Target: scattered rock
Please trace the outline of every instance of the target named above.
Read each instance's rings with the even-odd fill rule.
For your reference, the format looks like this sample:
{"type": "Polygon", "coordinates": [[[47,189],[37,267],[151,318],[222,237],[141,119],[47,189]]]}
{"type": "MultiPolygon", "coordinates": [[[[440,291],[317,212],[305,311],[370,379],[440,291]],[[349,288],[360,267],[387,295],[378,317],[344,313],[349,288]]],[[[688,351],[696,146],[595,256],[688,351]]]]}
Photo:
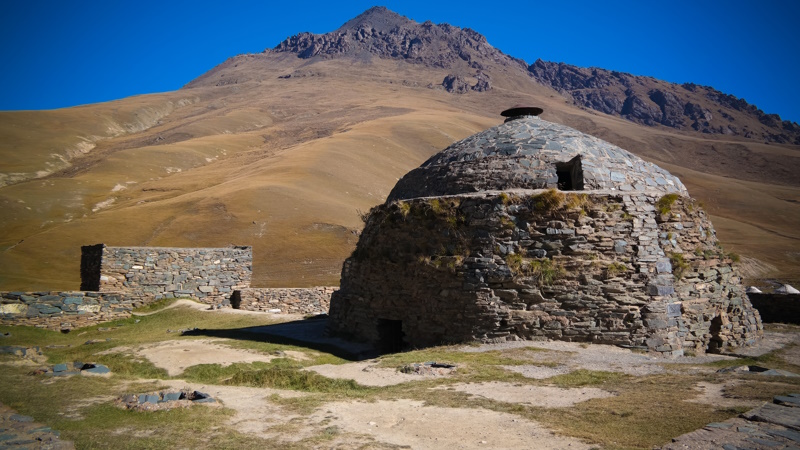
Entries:
{"type": "Polygon", "coordinates": [[[661,448],[667,450],[690,449],[714,449],[721,448],[727,450],[750,448],[757,449],[774,448],[778,449],[795,448],[800,441],[800,407],[800,394],[790,394],[786,396],[778,396],[773,399],[773,403],[768,403],[747,412],[738,417],[722,422],[709,424],[698,430],[690,432],[673,439],[671,443],[661,448]]]}
{"type": "Polygon", "coordinates": [[[457,370],[454,364],[431,362],[426,362],[424,363],[414,363],[405,365],[398,369],[399,372],[407,374],[430,376],[442,376],[449,375],[457,370]]]}
{"type": "Polygon", "coordinates": [[[59,432],[34,421],[32,417],[18,414],[13,410],[0,403],[0,448],[31,448],[53,450],[72,450],[75,448],[73,442],[60,440],[59,432]]]}
{"type": "Polygon", "coordinates": [[[97,376],[111,376],[111,371],[107,366],[100,364],[92,363],[74,362],[72,363],[64,363],[56,364],[48,368],[47,367],[34,370],[30,375],[45,375],[53,377],[60,377],[76,375],[97,376]]]}
{"type": "Polygon", "coordinates": [[[187,407],[194,404],[209,403],[216,403],[216,400],[206,393],[189,389],[184,389],[179,391],[162,391],[154,393],[138,394],[127,394],[117,399],[115,403],[120,407],[140,411],[152,411],[175,408],[176,407],[187,407]]]}

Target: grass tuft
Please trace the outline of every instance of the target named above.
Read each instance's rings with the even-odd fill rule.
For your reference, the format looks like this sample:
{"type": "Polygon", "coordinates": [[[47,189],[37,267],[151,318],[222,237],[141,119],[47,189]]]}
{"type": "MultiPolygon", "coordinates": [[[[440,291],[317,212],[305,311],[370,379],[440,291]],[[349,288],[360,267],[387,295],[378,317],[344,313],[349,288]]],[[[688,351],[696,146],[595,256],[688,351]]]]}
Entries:
{"type": "Polygon", "coordinates": [[[661,197],[656,203],[656,207],[661,214],[667,214],[671,211],[672,207],[675,202],[680,196],[678,194],[670,193],[672,194],[667,194],[661,197]]]}
{"type": "Polygon", "coordinates": [[[533,205],[536,210],[551,212],[559,210],[564,204],[566,200],[565,194],[555,189],[550,189],[542,193],[532,197],[533,205]]]}

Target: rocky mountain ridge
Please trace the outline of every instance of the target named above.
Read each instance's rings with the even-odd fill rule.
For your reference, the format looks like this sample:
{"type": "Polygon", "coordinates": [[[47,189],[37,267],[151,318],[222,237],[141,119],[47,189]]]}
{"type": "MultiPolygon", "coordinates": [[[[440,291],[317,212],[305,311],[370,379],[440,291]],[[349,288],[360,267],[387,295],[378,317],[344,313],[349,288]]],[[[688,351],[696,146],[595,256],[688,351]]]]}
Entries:
{"type": "Polygon", "coordinates": [[[686,83],[680,85],[651,78],[597,68],[582,68],[567,64],[538,60],[529,66],[530,73],[539,82],[551,87],[580,105],[608,114],[622,117],[637,123],[650,126],[661,125],[680,130],[692,130],[703,133],[728,135],[779,143],[800,144],[800,124],[781,120],[778,114],[767,114],[744,100],[709,87],[686,83]]]}
{"type": "Polygon", "coordinates": [[[276,46],[272,51],[297,53],[298,57],[306,59],[317,56],[325,58],[331,58],[347,54],[369,54],[384,58],[402,59],[411,62],[438,68],[453,68],[463,63],[476,70],[487,69],[487,62],[505,66],[514,65],[523,69],[527,66],[524,61],[512,58],[491,46],[483,35],[469,28],[461,28],[444,23],[438,25],[428,21],[420,24],[397,14],[383,7],[373,7],[345,24],[335,31],[319,35],[307,32],[300,33],[288,38],[276,46]]]}
{"type": "Polygon", "coordinates": [[[290,37],[266,52],[293,53],[300,58],[375,57],[402,60],[431,67],[455,70],[442,81],[442,87],[449,92],[461,94],[472,91],[483,92],[491,89],[492,72],[498,68],[522,69],[536,81],[555,90],[578,105],[648,126],[663,126],[689,132],[735,136],[766,142],[800,145],[800,125],[780,118],[777,114],[767,114],[744,100],[709,87],[688,83],[681,85],[665,82],[652,78],[598,68],[583,68],[563,63],[546,62],[540,59],[530,65],[491,46],[483,35],[469,28],[461,28],[447,24],[418,23],[382,7],[373,7],[332,32],[324,34],[302,33],[290,37]],[[478,81],[472,85],[464,78],[472,76],[478,81]]]}

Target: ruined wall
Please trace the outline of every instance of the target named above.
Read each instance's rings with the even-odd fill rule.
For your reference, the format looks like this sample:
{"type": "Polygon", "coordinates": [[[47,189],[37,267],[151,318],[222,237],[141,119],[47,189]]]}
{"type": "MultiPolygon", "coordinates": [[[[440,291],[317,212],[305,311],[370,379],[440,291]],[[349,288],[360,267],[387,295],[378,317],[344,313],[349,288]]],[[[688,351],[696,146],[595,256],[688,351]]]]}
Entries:
{"type": "Polygon", "coordinates": [[[758,310],[761,315],[762,321],[770,323],[785,323],[800,324],[800,294],[763,294],[747,294],[754,307],[758,310]]]}
{"type": "Polygon", "coordinates": [[[130,293],[66,292],[0,292],[0,322],[4,325],[26,325],[58,331],[78,328],[118,319],[130,317],[132,309],[143,305],[149,301],[148,297],[140,294],[130,293]]]}
{"type": "Polygon", "coordinates": [[[234,290],[246,288],[251,284],[252,247],[204,248],[113,247],[102,246],[102,252],[98,252],[95,246],[82,247],[86,258],[82,257],[82,267],[90,268],[82,272],[83,284],[90,286],[94,276],[91,268],[95,267],[90,256],[100,254],[99,292],[140,292],[151,295],[155,299],[181,297],[191,297],[205,303],[214,304],[227,303],[234,290]]]}
{"type": "Polygon", "coordinates": [[[313,287],[311,288],[250,288],[235,291],[231,301],[234,309],[286,314],[320,314],[329,312],[331,294],[339,288],[335,287],[313,287]]]}
{"type": "Polygon", "coordinates": [[[380,343],[387,338],[380,324],[400,320],[405,344],[420,346],[476,340],[491,341],[545,338],[615,344],[675,355],[690,352],[718,351],[754,342],[761,334],[761,321],[743,293],[731,260],[721,251],[705,213],[689,199],[677,196],[665,215],[655,210],[662,193],[626,194],[610,191],[566,195],[556,191],[529,191],[525,193],[480,194],[407,200],[374,207],[354,253],[344,264],[340,291],[332,295],[330,332],[380,343]]]}

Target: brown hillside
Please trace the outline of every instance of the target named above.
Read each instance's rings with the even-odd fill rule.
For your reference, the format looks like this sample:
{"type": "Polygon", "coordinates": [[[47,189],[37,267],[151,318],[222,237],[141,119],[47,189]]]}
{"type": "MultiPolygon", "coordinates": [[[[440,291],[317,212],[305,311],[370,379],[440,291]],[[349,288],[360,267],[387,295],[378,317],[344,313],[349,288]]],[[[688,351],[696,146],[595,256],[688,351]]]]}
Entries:
{"type": "Polygon", "coordinates": [[[302,286],[338,283],[342,260],[352,251],[362,224],[358,214],[383,201],[399,177],[454,141],[501,122],[499,111],[513,104],[526,103],[544,106],[543,119],[563,123],[615,143],[681,176],[692,194],[706,203],[725,247],[775,267],[771,276],[800,280],[800,177],[800,149],[796,145],[769,143],[739,135],[712,134],[657,124],[653,127],[574,105],[574,99],[536,81],[525,64],[494,49],[479,34],[447,25],[417,24],[384,9],[370,10],[329,35],[300,34],[261,54],[235,56],[178,91],[54,111],[0,113],[0,138],[3,163],[0,192],[0,290],[78,288],[80,246],[102,242],[109,245],[196,246],[252,245],[254,249],[254,284],[264,286],[302,286]],[[448,76],[462,81],[464,94],[451,93],[441,85],[448,76]]]}

